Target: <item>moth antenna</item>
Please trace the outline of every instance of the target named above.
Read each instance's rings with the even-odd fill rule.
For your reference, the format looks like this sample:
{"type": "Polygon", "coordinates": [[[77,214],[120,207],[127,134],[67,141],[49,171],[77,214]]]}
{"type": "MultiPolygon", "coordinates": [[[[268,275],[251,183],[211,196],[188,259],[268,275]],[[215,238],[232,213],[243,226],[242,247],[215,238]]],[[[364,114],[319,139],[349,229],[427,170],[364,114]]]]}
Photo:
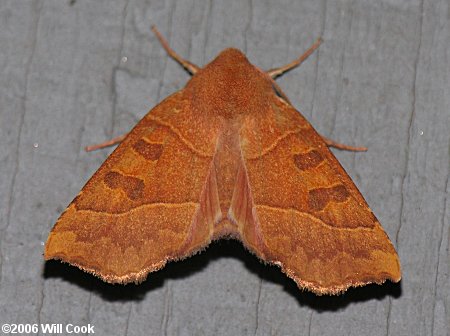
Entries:
{"type": "Polygon", "coordinates": [[[290,70],[298,66],[310,56],[320,45],[323,41],[323,40],[320,36],[313,45],[302,55],[297,59],[283,66],[266,71],[267,74],[273,79],[281,75],[285,72],[290,70]]]}
{"type": "Polygon", "coordinates": [[[166,51],[169,55],[171,57],[180,64],[190,73],[193,75],[200,69],[198,66],[184,59],[173,50],[169,45],[167,41],[157,29],[156,26],[152,26],[151,29],[154,33],[160,42],[162,46],[166,51]]]}

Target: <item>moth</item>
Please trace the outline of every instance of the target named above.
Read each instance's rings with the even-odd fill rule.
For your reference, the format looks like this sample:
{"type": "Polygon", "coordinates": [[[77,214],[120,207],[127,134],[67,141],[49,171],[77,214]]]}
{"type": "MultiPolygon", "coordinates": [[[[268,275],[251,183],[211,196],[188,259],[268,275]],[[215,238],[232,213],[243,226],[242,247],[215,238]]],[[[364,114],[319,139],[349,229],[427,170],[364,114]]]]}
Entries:
{"type": "Polygon", "coordinates": [[[345,149],[356,149],[335,143],[319,135],[310,124],[292,105],[273,79],[304,61],[320,44],[319,40],[301,57],[285,66],[265,72],[251,64],[241,51],[230,48],[223,51],[209,64],[201,68],[182,58],[172,50],[157,30],[153,28],[164,49],[193,75],[185,88],[169,96],[150,111],[128,134],[87,183],[60,217],[50,233],[45,246],[45,259],[59,259],[93,274],[110,283],[140,283],[151,272],[161,269],[169,261],[183,259],[205,249],[211,241],[223,238],[233,238],[241,241],[245,247],[263,261],[277,265],[302,288],[318,294],[339,294],[352,287],[375,283],[380,284],[388,279],[397,283],[401,277],[400,263],[395,249],[377,219],[348,175],[328,148],[332,146],[345,149]]]}

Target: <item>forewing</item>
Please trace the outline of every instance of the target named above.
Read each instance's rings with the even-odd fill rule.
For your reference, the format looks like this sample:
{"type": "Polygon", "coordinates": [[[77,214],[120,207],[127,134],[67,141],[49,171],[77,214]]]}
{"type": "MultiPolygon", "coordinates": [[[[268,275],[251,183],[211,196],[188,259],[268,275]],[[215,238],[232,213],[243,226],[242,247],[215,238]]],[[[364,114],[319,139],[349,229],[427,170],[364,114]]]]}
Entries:
{"type": "Polygon", "coordinates": [[[275,98],[269,110],[258,114],[257,119],[245,121],[240,135],[243,159],[242,179],[244,175],[248,188],[241,188],[246,195],[240,195],[239,199],[248,199],[252,210],[251,215],[239,216],[237,207],[231,211],[242,228],[244,243],[263,259],[280,266],[287,275],[294,279],[300,287],[309,289],[319,294],[336,294],[352,286],[358,286],[373,282],[382,284],[387,278],[397,283],[401,276],[398,256],[387,235],[350,178],[313,128],[295,109],[281,99],[275,98]]]}
{"type": "Polygon", "coordinates": [[[60,259],[93,273],[106,281],[123,283],[143,280],[147,274],[164,266],[167,261],[186,257],[210,243],[213,222],[220,214],[214,171],[211,167],[217,139],[218,125],[210,120],[207,128],[202,123],[207,121],[195,117],[181,91],[166,99],[145,116],[91,178],[55,224],[46,243],[45,259],[60,259]]]}

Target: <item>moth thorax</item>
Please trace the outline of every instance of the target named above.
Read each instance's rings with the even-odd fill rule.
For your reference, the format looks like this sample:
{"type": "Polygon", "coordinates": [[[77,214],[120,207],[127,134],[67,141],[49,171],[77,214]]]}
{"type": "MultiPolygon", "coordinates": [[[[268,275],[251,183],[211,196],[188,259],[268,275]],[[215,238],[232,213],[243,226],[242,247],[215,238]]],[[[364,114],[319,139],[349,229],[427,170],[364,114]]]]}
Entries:
{"type": "Polygon", "coordinates": [[[209,115],[219,115],[225,118],[230,119],[243,114],[252,114],[265,111],[269,106],[269,95],[273,95],[273,92],[270,80],[247,61],[242,61],[232,66],[226,63],[227,66],[220,67],[213,62],[192,78],[186,89],[191,91],[193,107],[197,110],[209,115]]]}

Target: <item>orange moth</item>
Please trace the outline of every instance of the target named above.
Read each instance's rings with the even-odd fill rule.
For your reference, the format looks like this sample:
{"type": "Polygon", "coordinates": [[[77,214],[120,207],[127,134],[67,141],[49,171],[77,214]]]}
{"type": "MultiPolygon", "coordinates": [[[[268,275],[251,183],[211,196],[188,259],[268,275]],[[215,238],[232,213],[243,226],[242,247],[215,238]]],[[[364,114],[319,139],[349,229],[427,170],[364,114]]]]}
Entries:
{"type": "Polygon", "coordinates": [[[225,49],[203,69],[183,59],[171,49],[155,28],[155,32],[168,53],[193,75],[185,88],[169,96],[150,111],[128,134],[87,183],[57,221],[50,234],[45,247],[45,259],[60,259],[93,274],[110,283],[141,282],[152,272],[162,268],[168,261],[183,259],[205,248],[214,240],[225,238],[238,239],[261,260],[277,265],[302,288],[310,290],[317,294],[338,294],[353,286],[361,286],[369,283],[398,282],[401,277],[400,263],[393,245],[351,179],[327,147],[331,146],[353,150],[361,149],[335,143],[319,135],[310,124],[291,104],[274,80],[280,74],[298,65],[318,47],[320,39],[300,58],[281,68],[263,71],[250,63],[242,52],[236,49],[225,49]]]}

